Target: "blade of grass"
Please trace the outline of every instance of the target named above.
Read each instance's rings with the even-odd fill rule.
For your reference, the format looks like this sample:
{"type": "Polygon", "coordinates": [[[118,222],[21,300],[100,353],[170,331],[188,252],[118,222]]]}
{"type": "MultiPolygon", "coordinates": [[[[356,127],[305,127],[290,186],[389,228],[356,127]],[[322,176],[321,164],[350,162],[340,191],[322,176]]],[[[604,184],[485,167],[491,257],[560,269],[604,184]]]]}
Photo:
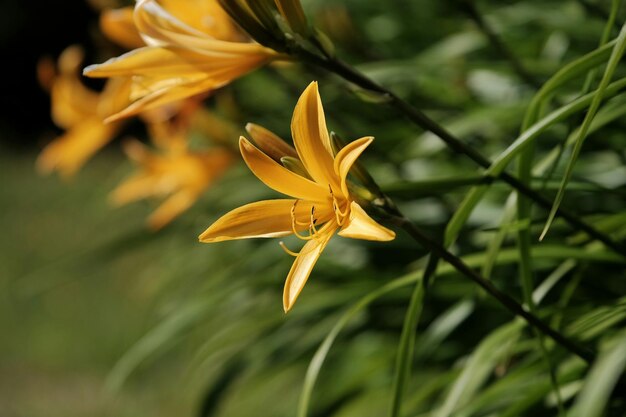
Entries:
{"type": "MultiPolygon", "coordinates": [[[[611,8],[600,40],[599,47],[607,43],[611,35],[612,29],[616,22],[617,15],[621,5],[622,0],[612,0],[611,4],[611,8]]],[[[589,92],[597,74],[597,68],[593,68],[595,69],[590,70],[586,78],[582,91],[583,94],[589,92]]]]}
{"type": "Polygon", "coordinates": [[[395,373],[392,391],[392,401],[390,411],[390,417],[397,417],[401,414],[402,400],[406,385],[409,379],[412,365],[415,341],[415,334],[423,306],[426,282],[430,281],[431,275],[435,273],[436,267],[436,262],[430,262],[424,272],[423,278],[416,283],[411,298],[410,303],[405,316],[397,354],[395,373]]]}
{"type": "Polygon", "coordinates": [[[520,335],[521,331],[524,327],[524,323],[520,320],[513,320],[513,321],[499,328],[481,341],[478,347],[471,355],[462,372],[455,382],[443,401],[443,403],[434,415],[434,417],[449,417],[469,402],[471,398],[475,395],[486,381],[493,370],[508,352],[511,346],[515,344],[520,335]]]}
{"type": "MultiPolygon", "coordinates": [[[[499,155],[486,172],[486,174],[495,176],[506,168],[510,162],[544,131],[549,127],[555,123],[563,120],[587,107],[595,95],[592,93],[584,96],[552,112],[533,125],[522,134],[504,151],[499,155]]],[[[475,207],[482,199],[489,189],[489,185],[479,185],[471,189],[467,194],[447,226],[445,234],[445,244],[448,246],[453,243],[475,207]]],[[[608,85],[603,95],[607,97],[619,94],[622,89],[626,87],[626,77],[608,85]]]]}
{"type": "Polygon", "coordinates": [[[581,150],[589,128],[604,98],[604,94],[623,55],[626,48],[626,23],[620,31],[605,71],[599,86],[595,92],[584,120],[582,124],[571,156],[564,175],[561,186],[558,192],[544,228],[540,236],[540,240],[543,240],[549,229],[555,217],[564,196],[567,184],[572,174],[573,169],[581,150]]]}
{"type": "Polygon", "coordinates": [[[315,353],[309,364],[298,404],[297,417],[306,417],[308,414],[309,405],[314,387],[323,364],[334,342],[341,331],[358,313],[372,302],[386,294],[404,286],[415,282],[420,279],[420,270],[395,280],[366,295],[357,302],[343,314],[327,335],[315,353]]]}
{"type": "MultiPolygon", "coordinates": [[[[398,289],[415,283],[422,278],[423,269],[419,269],[396,279],[384,285],[361,298],[344,313],[326,336],[316,351],[309,364],[298,404],[297,417],[307,417],[309,405],[314,387],[325,360],[333,344],[345,326],[365,308],[378,299],[398,289]]],[[[621,263],[625,262],[623,258],[612,253],[604,251],[596,253],[574,247],[542,245],[542,248],[533,248],[533,255],[538,259],[549,259],[560,260],[572,258],[578,259],[621,263]]],[[[503,265],[517,262],[519,254],[516,249],[508,249],[500,251],[496,264],[503,265]]],[[[481,252],[465,256],[461,259],[471,268],[480,267],[485,261],[485,254],[481,252]]],[[[448,264],[442,264],[437,267],[436,277],[454,273],[456,269],[448,264]]]]}
{"type": "Polygon", "coordinates": [[[442,342],[462,323],[475,311],[475,302],[473,298],[466,297],[454,305],[435,319],[422,334],[417,344],[416,357],[423,360],[433,353],[442,342]]]}
{"type": "Polygon", "coordinates": [[[615,386],[626,366],[626,332],[622,330],[614,339],[609,347],[601,353],[588,375],[581,391],[577,397],[572,415],[572,417],[598,417],[602,416],[615,386]]]}

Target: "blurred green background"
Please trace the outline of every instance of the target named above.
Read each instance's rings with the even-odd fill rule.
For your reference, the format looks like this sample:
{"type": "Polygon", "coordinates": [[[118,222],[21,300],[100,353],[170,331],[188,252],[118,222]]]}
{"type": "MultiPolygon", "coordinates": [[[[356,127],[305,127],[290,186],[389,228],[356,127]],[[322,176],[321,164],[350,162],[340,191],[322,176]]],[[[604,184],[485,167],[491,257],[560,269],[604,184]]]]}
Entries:
{"type": "MultiPolygon", "coordinates": [[[[132,169],[115,140],[70,181],[36,175],[33,163],[42,146],[60,132],[50,122],[47,96],[36,83],[35,64],[42,55],[56,56],[69,44],[82,44],[87,50],[87,63],[100,62],[111,50],[97,32],[97,11],[83,1],[27,2],[11,0],[0,6],[0,42],[3,59],[0,104],[0,417],[147,416],[294,416],[309,360],[324,338],[353,303],[406,273],[414,279],[425,251],[401,233],[389,245],[335,238],[321,258],[294,311],[284,316],[281,305],[282,286],[291,262],[274,240],[228,242],[211,245],[197,244],[197,236],[221,214],[244,203],[273,196],[238,162],[193,208],[159,233],[147,231],[144,219],[157,204],[148,201],[113,210],[106,197],[132,169]]],[[[495,157],[517,136],[525,109],[538,85],[569,61],[596,48],[604,27],[610,1],[476,1],[475,7],[523,68],[521,72],[504,52],[493,45],[463,1],[401,0],[392,2],[303,0],[309,18],[332,38],[341,56],[427,113],[484,154],[495,157]]],[[[328,74],[298,65],[265,67],[225,88],[236,104],[235,123],[242,127],[250,120],[289,138],[290,114],[300,93],[313,78],[319,81],[330,129],[351,140],[368,134],[378,138],[364,158],[367,167],[410,218],[438,237],[468,188],[454,185],[479,173],[470,161],[445,149],[435,136],[418,130],[391,110],[328,74]],[[429,180],[454,180],[433,186],[429,180]]],[[[511,321],[510,315],[445,266],[427,301],[419,328],[414,376],[407,395],[406,416],[443,415],[452,386],[480,342],[491,341],[481,354],[483,368],[474,369],[472,384],[454,407],[457,416],[556,416],[548,374],[532,344],[532,332],[491,334],[511,321]]],[[[412,285],[401,285],[361,309],[350,320],[330,352],[313,395],[311,416],[383,416],[388,411],[395,354],[412,285]]],[[[546,243],[536,248],[535,279],[543,283],[565,260],[575,263],[547,296],[545,316],[560,316],[562,328],[587,333],[580,338],[600,346],[600,337],[622,328],[626,310],[623,258],[606,251],[590,250],[564,224],[557,222],[546,243]]],[[[617,118],[588,140],[564,204],[586,218],[623,213],[626,208],[626,159],[623,118],[617,118]]],[[[509,188],[497,183],[472,217],[454,250],[478,268],[483,264],[487,241],[494,235],[509,188]]],[[[491,278],[508,293],[520,299],[513,234],[509,233],[491,278]]],[[[566,402],[579,392],[587,368],[557,351],[566,402]]],[[[538,155],[547,154],[581,121],[576,118],[546,130],[537,146],[538,155]]],[[[561,161],[542,190],[552,198],[565,164],[561,161]]],[[[624,416],[624,398],[612,401],[605,416],[624,416]]],[[[565,101],[579,92],[582,82],[569,84],[557,97],[565,101]]],[[[146,136],[141,125],[135,122],[119,136],[146,136]]],[[[533,231],[540,230],[545,214],[541,212],[533,231]]],[[[616,231],[625,234],[618,216],[616,231]]]]}

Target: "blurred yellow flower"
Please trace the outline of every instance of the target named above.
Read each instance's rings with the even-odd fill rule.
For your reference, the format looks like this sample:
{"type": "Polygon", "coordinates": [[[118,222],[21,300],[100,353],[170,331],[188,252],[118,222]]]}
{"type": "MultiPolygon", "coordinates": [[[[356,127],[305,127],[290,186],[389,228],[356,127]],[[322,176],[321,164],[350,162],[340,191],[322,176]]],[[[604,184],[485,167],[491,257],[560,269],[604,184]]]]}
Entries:
{"type": "Polygon", "coordinates": [[[201,195],[233,162],[232,152],[220,147],[201,152],[191,152],[187,146],[187,130],[169,122],[158,124],[150,124],[152,140],[157,146],[158,152],[153,152],[138,141],[130,141],[125,144],[124,148],[129,158],[139,166],[139,171],[123,181],[111,194],[111,201],[118,206],[153,197],[166,199],[148,219],[149,226],[155,230],[162,228],[194,204],[201,195]]]}
{"type": "MultiPolygon", "coordinates": [[[[300,165],[300,169],[291,170],[280,164],[274,155],[270,156],[256,147],[244,137],[240,138],[240,149],[245,162],[254,174],[269,187],[293,198],[262,201],[245,205],[226,214],[209,227],[199,238],[201,242],[217,242],[227,240],[257,237],[279,237],[293,234],[307,242],[299,253],[291,252],[281,244],[286,251],[296,257],[285,283],[283,301],[285,312],[291,309],[308,278],[316,261],[334,233],[340,229],[338,234],[344,237],[380,241],[387,241],[395,238],[395,233],[374,221],[354,199],[348,187],[347,176],[353,164],[372,141],[373,137],[364,137],[349,144],[334,155],[317,86],[314,82],[309,85],[300,98],[294,111],[291,127],[297,158],[286,154],[287,159],[300,165]]],[[[248,127],[253,136],[262,136],[261,147],[276,150],[282,148],[271,144],[279,140],[276,136],[253,125],[248,127]]]]}
{"type": "Polygon", "coordinates": [[[113,116],[110,120],[122,118],[181,99],[216,89],[278,57],[277,52],[246,39],[223,10],[216,0],[139,0],[135,6],[134,17],[135,25],[147,45],[101,64],[87,67],[84,72],[89,77],[130,77],[132,81],[131,103],[127,108],[113,116]]]}
{"type": "Polygon", "coordinates": [[[127,80],[117,79],[110,79],[101,93],[89,89],[81,82],[79,70],[83,57],[83,51],[78,46],[71,46],[61,54],[58,64],[58,74],[50,60],[41,60],[39,70],[41,84],[50,89],[52,119],[56,125],[66,130],[64,134],[54,140],[43,149],[37,161],[37,168],[43,173],[49,173],[56,170],[64,177],[69,177],[81,168],[84,163],[115,136],[121,126],[119,122],[107,124],[103,122],[106,117],[119,111],[128,105],[128,98],[130,91],[130,84],[127,80]]]}

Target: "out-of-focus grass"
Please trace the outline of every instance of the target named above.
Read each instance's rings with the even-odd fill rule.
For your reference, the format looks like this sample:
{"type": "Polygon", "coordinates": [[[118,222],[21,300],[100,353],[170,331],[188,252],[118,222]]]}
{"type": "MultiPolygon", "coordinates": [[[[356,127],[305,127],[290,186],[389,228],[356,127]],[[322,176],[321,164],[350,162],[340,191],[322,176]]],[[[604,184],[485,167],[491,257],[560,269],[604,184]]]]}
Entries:
{"type": "Polygon", "coordinates": [[[0,188],[0,328],[0,415],[5,417],[22,416],[37,417],[114,415],[119,416],[171,416],[185,413],[184,392],[173,388],[182,377],[184,358],[180,355],[165,358],[141,378],[129,384],[122,394],[109,398],[102,388],[104,380],[114,363],[155,321],[152,306],[155,287],[148,272],[158,255],[151,245],[135,245],[125,255],[122,244],[131,236],[135,239],[147,239],[150,234],[143,229],[145,208],[140,205],[112,211],[105,202],[107,193],[121,176],[119,159],[106,153],[98,157],[70,182],[62,182],[55,178],[41,178],[33,170],[34,155],[3,151],[0,157],[2,184],[0,188]]]}

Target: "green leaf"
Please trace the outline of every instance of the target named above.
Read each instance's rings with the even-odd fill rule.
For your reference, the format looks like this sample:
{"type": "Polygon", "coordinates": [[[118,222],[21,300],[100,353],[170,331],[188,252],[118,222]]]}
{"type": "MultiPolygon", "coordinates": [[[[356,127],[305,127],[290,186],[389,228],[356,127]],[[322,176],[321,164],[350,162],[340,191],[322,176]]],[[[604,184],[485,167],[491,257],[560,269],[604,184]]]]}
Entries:
{"type": "Polygon", "coordinates": [[[506,355],[519,338],[521,331],[524,327],[524,321],[515,320],[499,328],[484,339],[470,357],[461,374],[457,379],[438,410],[434,413],[434,417],[450,417],[455,412],[465,406],[487,381],[494,369],[506,355]]]}
{"type": "MultiPolygon", "coordinates": [[[[415,341],[415,333],[421,314],[423,307],[423,302],[425,289],[424,280],[428,280],[431,277],[425,277],[416,283],[405,317],[397,354],[395,374],[392,393],[392,402],[390,414],[391,417],[398,417],[401,413],[404,391],[410,376],[410,371],[413,365],[413,357],[415,341]]],[[[435,270],[427,267],[425,274],[429,275],[435,270]]]]}
{"type": "Polygon", "coordinates": [[[603,350],[597,360],[592,367],[585,381],[582,389],[576,400],[571,416],[574,417],[601,417],[609,401],[611,394],[616,384],[623,372],[626,365],[626,331],[623,331],[613,339],[607,349],[603,350]]]}
{"type": "Polygon", "coordinates": [[[433,353],[446,338],[474,312],[475,306],[475,301],[469,297],[460,301],[438,316],[427,328],[417,342],[416,357],[423,358],[433,353]]]}
{"type": "Polygon", "coordinates": [[[555,217],[564,196],[566,188],[573,171],[574,166],[579,155],[591,124],[597,112],[604,97],[604,94],[623,55],[626,48],[626,23],[620,31],[604,74],[599,86],[594,95],[584,120],[579,131],[574,148],[566,169],[561,185],[554,202],[543,231],[540,237],[540,241],[544,238],[548,231],[555,217]]]}

